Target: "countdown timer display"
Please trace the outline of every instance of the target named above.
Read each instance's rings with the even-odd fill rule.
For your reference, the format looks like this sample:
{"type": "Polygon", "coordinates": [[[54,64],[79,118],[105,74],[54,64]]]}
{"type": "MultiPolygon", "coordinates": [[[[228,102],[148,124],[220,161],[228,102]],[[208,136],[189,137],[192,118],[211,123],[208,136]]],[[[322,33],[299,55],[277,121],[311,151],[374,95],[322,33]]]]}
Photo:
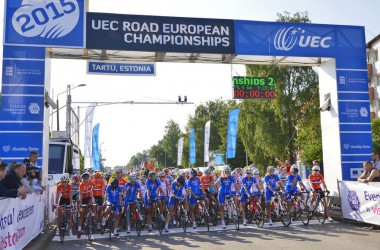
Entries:
{"type": "Polygon", "coordinates": [[[275,98],[276,93],[275,92],[275,86],[274,79],[271,77],[233,77],[234,91],[233,95],[235,99],[271,99],[275,98]]]}

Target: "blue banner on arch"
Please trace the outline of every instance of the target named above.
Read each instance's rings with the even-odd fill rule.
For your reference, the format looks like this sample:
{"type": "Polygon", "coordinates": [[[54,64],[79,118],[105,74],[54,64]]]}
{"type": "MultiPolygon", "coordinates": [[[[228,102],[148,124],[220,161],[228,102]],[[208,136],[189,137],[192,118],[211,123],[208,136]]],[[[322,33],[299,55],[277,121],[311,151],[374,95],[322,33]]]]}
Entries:
{"type": "Polygon", "coordinates": [[[234,158],[235,158],[236,154],[236,149],[238,130],[238,125],[239,115],[240,109],[238,108],[231,111],[230,110],[228,121],[227,141],[227,149],[226,153],[227,159],[234,158]]]}

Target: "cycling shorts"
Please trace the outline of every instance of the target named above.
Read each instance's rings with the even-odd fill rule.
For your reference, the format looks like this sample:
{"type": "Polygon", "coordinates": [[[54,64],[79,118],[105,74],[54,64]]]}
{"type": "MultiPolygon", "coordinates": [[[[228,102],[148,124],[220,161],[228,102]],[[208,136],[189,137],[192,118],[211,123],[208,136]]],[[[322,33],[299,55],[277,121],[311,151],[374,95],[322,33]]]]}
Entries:
{"type": "Polygon", "coordinates": [[[87,198],[83,198],[82,201],[82,205],[86,205],[86,204],[90,203],[93,198],[94,197],[85,197],[87,198]]]}
{"type": "MultiPolygon", "coordinates": [[[[195,197],[191,195],[189,198],[190,206],[193,207],[197,204],[197,201],[195,197]]],[[[205,198],[203,194],[198,194],[197,196],[201,199],[204,199],[205,198]]]]}
{"type": "Polygon", "coordinates": [[[292,197],[292,195],[296,194],[297,192],[298,194],[298,190],[289,190],[286,192],[285,199],[286,197],[286,201],[290,201],[292,197]]]}
{"type": "Polygon", "coordinates": [[[64,205],[68,206],[72,205],[70,203],[70,199],[68,198],[60,198],[59,203],[60,206],[64,206],[64,205]]]}
{"type": "Polygon", "coordinates": [[[322,190],[321,187],[320,189],[315,189],[315,190],[317,193],[318,195],[318,192],[321,199],[325,198],[325,194],[322,190]]]}
{"type": "Polygon", "coordinates": [[[219,205],[222,205],[223,206],[225,201],[225,197],[228,196],[230,196],[235,195],[231,192],[232,193],[222,193],[222,192],[218,194],[218,201],[219,205]]]}
{"type": "Polygon", "coordinates": [[[107,201],[106,205],[109,206],[113,205],[112,204],[114,205],[113,210],[116,214],[119,214],[120,213],[122,209],[121,210],[121,205],[119,204],[112,203],[108,201],[107,201]]]}
{"type": "Polygon", "coordinates": [[[271,200],[274,195],[274,194],[271,190],[267,189],[265,191],[265,198],[266,202],[271,202],[271,200]]]}
{"type": "Polygon", "coordinates": [[[99,206],[102,206],[103,204],[103,197],[101,196],[94,196],[95,203],[99,206]]]}

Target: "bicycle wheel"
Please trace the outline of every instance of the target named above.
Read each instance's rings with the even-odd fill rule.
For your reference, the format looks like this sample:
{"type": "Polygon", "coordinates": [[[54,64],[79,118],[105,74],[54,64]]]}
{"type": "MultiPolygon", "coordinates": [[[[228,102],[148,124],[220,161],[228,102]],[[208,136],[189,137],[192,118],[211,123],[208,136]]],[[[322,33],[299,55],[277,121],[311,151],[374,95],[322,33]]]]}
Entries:
{"type": "Polygon", "coordinates": [[[185,232],[186,234],[188,220],[187,215],[183,210],[183,209],[181,206],[180,213],[180,218],[179,223],[181,226],[183,230],[183,232],[185,232]]]}
{"type": "Polygon", "coordinates": [[[92,233],[92,220],[91,215],[89,212],[87,215],[86,221],[87,219],[86,224],[86,234],[88,238],[89,241],[91,241],[92,233]]]}
{"type": "Polygon", "coordinates": [[[280,215],[280,219],[284,226],[288,228],[291,223],[291,213],[289,213],[287,207],[286,208],[286,203],[282,201],[280,201],[279,208],[280,215]]]}
{"type": "Polygon", "coordinates": [[[137,208],[135,208],[134,213],[135,213],[133,217],[135,221],[136,232],[138,236],[140,236],[142,229],[142,220],[141,222],[139,212],[137,208]]]}
{"type": "Polygon", "coordinates": [[[203,205],[202,210],[202,216],[205,224],[207,228],[207,231],[209,231],[209,220],[210,220],[208,212],[206,207],[204,206],[206,205],[203,205]]]}
{"type": "Polygon", "coordinates": [[[319,222],[319,223],[324,224],[325,221],[327,217],[326,212],[324,208],[324,204],[323,206],[322,202],[318,202],[318,204],[316,208],[315,214],[319,222]]]}
{"type": "Polygon", "coordinates": [[[231,217],[237,231],[238,230],[240,229],[239,218],[239,211],[235,206],[234,202],[232,201],[230,205],[231,209],[231,217]]]}
{"type": "Polygon", "coordinates": [[[66,230],[66,219],[64,214],[62,214],[61,227],[59,230],[59,232],[60,240],[62,244],[64,243],[64,239],[66,230]]]}
{"type": "Polygon", "coordinates": [[[261,228],[262,228],[264,224],[265,214],[265,205],[267,205],[263,203],[261,204],[256,204],[256,208],[254,212],[255,213],[254,215],[255,221],[258,227],[261,228]]]}
{"type": "Polygon", "coordinates": [[[307,204],[305,204],[302,200],[299,204],[299,216],[301,220],[304,225],[308,225],[310,220],[309,212],[309,208],[307,204]]]}
{"type": "Polygon", "coordinates": [[[157,230],[159,231],[159,235],[161,236],[162,234],[163,226],[163,222],[161,218],[160,217],[160,213],[158,208],[156,208],[155,213],[155,218],[157,230]]]}
{"type": "MultiPolygon", "coordinates": [[[[109,239],[111,242],[112,238],[112,233],[114,229],[114,214],[112,211],[109,217],[109,239]]],[[[113,209],[112,207],[111,209],[113,209]]]]}

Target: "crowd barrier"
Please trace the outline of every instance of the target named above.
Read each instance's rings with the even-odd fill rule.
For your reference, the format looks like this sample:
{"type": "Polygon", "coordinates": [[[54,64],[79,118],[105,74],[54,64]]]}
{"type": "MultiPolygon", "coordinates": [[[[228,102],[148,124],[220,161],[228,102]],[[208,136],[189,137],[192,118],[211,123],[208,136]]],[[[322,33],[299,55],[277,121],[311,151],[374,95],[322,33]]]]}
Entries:
{"type": "Polygon", "coordinates": [[[380,183],[366,183],[345,181],[341,181],[339,187],[340,185],[341,206],[342,210],[343,218],[363,222],[370,224],[376,225],[380,225],[380,183]]]}
{"type": "Polygon", "coordinates": [[[26,199],[23,200],[19,198],[9,198],[0,200],[0,250],[17,250],[22,249],[32,240],[41,233],[44,227],[44,213],[46,197],[46,193],[40,194],[33,193],[27,195],[26,199]]]}

